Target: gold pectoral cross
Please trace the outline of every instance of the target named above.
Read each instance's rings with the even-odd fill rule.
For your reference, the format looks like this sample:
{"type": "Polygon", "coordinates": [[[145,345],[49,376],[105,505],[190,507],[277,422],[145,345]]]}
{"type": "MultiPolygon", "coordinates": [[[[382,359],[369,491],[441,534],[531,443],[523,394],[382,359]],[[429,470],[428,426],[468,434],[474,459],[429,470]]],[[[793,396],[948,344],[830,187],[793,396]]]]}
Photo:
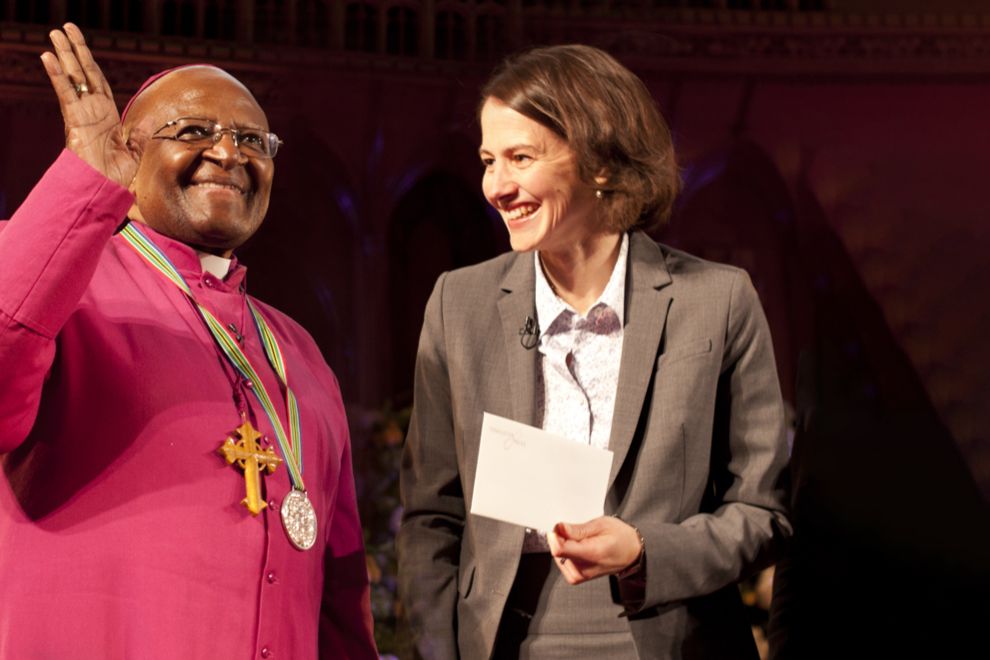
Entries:
{"type": "Polygon", "coordinates": [[[246,496],[241,502],[255,516],[268,506],[260,494],[260,473],[266,469],[271,474],[282,461],[270,447],[263,451],[257,441],[262,436],[245,417],[242,424],[233,432],[240,439],[236,442],[234,437],[228,437],[218,451],[230,465],[236,464],[244,473],[246,496]]]}

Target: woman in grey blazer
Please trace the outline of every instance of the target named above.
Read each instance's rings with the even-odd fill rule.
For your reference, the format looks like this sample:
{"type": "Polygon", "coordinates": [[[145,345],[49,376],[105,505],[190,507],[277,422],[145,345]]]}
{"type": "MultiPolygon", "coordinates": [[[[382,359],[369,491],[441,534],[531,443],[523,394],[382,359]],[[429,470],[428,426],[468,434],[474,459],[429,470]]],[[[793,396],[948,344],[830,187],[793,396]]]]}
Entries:
{"type": "Polygon", "coordinates": [[[441,275],[427,306],[416,366],[414,408],[402,466],[403,520],[398,539],[401,591],[420,655],[427,658],[729,658],[756,657],[735,582],[771,561],[778,541],[790,534],[779,481],[786,461],[783,410],[767,323],[747,274],[737,268],[707,262],[655,243],[637,229],[667,219],[678,183],[670,133],[642,81],[602,51],[584,46],[561,46],[533,50],[508,60],[483,89],[480,113],[484,194],[505,221],[513,251],[484,263],[441,275]],[[552,530],[532,530],[469,514],[484,411],[507,417],[614,453],[603,517],[588,521],[562,521],[552,530]]]}

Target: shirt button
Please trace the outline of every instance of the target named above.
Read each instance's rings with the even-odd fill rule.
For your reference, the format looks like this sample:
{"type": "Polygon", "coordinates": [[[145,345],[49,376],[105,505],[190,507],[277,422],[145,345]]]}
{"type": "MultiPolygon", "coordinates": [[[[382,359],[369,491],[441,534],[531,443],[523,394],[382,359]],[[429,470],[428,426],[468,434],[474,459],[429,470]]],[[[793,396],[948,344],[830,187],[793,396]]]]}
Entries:
{"type": "Polygon", "coordinates": [[[268,506],[273,510],[277,508],[277,504],[276,500],[272,499],[268,501],[268,506]]]}
{"type": "Polygon", "coordinates": [[[244,382],[244,386],[249,389],[253,388],[253,382],[245,378],[244,382]]]}
{"type": "Polygon", "coordinates": [[[261,649],[260,654],[262,658],[269,658],[274,656],[273,652],[266,646],[261,649]]]}
{"type": "Polygon", "coordinates": [[[204,284],[208,287],[212,288],[215,286],[211,277],[207,277],[205,278],[204,279],[204,284]]]}
{"type": "Polygon", "coordinates": [[[273,584],[277,581],[277,577],[274,571],[271,571],[267,573],[266,578],[269,584],[273,584]]]}

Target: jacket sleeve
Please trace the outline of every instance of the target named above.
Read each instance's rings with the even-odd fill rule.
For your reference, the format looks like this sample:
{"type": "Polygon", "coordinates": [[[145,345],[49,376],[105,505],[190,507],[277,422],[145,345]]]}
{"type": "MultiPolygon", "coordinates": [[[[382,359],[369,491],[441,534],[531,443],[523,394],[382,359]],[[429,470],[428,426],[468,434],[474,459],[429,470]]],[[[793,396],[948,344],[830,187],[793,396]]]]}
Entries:
{"type": "Polygon", "coordinates": [[[740,270],[733,280],[727,317],[726,335],[716,398],[709,490],[700,512],[678,523],[636,521],[645,539],[646,555],[645,593],[641,609],[712,593],[771,563],[781,541],[792,534],[785,510],[784,471],[787,461],[786,435],[784,413],[768,324],[749,277],[740,270]]]}
{"type": "Polygon", "coordinates": [[[444,274],[439,279],[427,305],[416,360],[414,390],[414,405],[404,449],[400,478],[400,490],[403,506],[403,518],[398,537],[399,587],[419,655],[430,660],[445,660],[458,658],[456,608],[459,558],[465,518],[465,505],[456,455],[449,374],[445,346],[443,311],[444,274]]]}
{"type": "Polygon", "coordinates": [[[47,171],[9,221],[0,223],[0,315],[0,418],[0,454],[16,448],[30,432],[38,410],[42,388],[55,356],[55,338],[75,308],[90,282],[104,247],[124,218],[133,201],[130,193],[89,166],[71,152],[65,150],[47,171]]]}
{"type": "Polygon", "coordinates": [[[343,405],[335,379],[334,384],[336,409],[326,413],[333,416],[332,423],[336,436],[344,439],[340,460],[339,482],[337,486],[331,525],[327,532],[327,548],[325,558],[325,580],[321,610],[319,642],[321,659],[373,660],[378,658],[373,631],[373,622],[370,604],[370,590],[362,531],[357,506],[350,439],[343,405]]]}

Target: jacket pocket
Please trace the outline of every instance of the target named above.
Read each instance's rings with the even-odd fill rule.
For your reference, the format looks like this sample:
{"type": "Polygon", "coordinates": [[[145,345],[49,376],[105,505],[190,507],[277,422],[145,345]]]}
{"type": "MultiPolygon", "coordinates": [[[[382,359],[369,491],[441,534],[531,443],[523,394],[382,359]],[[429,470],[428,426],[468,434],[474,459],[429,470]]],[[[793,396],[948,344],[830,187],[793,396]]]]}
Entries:
{"type": "Polygon", "coordinates": [[[677,346],[672,347],[659,356],[657,363],[659,365],[668,365],[672,362],[695,355],[711,353],[712,347],[712,340],[709,338],[696,339],[677,346]]]}

